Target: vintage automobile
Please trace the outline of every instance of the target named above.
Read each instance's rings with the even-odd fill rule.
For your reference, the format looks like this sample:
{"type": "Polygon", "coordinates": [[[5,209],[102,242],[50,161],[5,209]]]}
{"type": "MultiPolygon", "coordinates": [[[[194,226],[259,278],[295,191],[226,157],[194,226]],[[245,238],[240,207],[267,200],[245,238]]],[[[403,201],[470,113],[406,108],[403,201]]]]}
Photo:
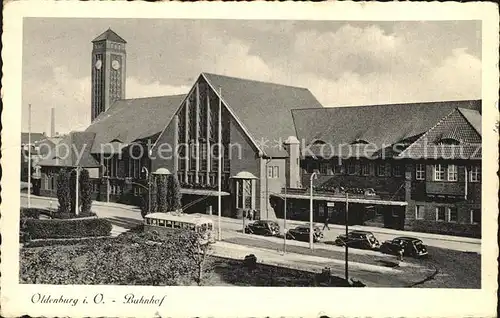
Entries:
{"type": "Polygon", "coordinates": [[[278,224],[274,221],[268,220],[258,220],[248,224],[245,228],[245,233],[249,234],[253,234],[269,236],[278,236],[280,233],[280,228],[278,224]]]}
{"type": "MultiPolygon", "coordinates": [[[[300,225],[292,229],[288,230],[286,234],[286,238],[289,239],[303,241],[309,241],[310,237],[310,226],[305,224],[304,225],[300,225]]],[[[323,233],[321,229],[317,226],[315,226],[314,229],[313,238],[313,242],[320,242],[323,237],[323,233]]]]}
{"type": "Polygon", "coordinates": [[[400,255],[401,249],[404,256],[417,257],[423,257],[429,255],[426,247],[420,239],[412,237],[397,237],[393,239],[386,241],[380,246],[380,250],[382,253],[396,255],[400,255]]]}
{"type": "Polygon", "coordinates": [[[339,235],[334,242],[335,245],[344,246],[346,245],[351,248],[378,250],[380,246],[380,242],[376,239],[372,232],[356,230],[349,232],[347,236],[345,235],[339,235]]]}

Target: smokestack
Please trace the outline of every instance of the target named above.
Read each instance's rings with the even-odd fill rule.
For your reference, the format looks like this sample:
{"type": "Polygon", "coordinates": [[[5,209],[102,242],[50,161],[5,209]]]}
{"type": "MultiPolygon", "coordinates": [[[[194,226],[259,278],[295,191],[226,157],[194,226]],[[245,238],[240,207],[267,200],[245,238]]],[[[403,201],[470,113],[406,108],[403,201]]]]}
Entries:
{"type": "Polygon", "coordinates": [[[51,109],[51,137],[55,137],[55,109],[53,106],[51,109]]]}

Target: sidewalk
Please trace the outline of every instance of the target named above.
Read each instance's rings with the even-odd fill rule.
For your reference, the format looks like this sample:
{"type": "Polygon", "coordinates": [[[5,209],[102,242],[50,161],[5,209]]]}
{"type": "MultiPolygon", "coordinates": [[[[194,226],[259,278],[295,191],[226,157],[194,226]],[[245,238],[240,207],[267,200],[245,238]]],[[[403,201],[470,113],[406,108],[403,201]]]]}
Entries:
{"type": "MultiPolygon", "coordinates": [[[[407,235],[415,236],[419,238],[424,239],[424,238],[437,240],[459,242],[477,244],[481,244],[481,239],[446,235],[429,233],[408,231],[397,230],[384,228],[365,226],[353,226],[349,225],[349,231],[356,230],[361,230],[373,232],[375,234],[386,234],[396,236],[409,236],[407,235]]],[[[287,228],[289,229],[299,225],[308,224],[308,221],[286,220],[287,228]]],[[[241,225],[242,221],[237,219],[222,217],[225,222],[229,222],[234,223],[241,225]]],[[[346,226],[335,224],[329,224],[329,227],[332,229],[344,230],[346,226]]],[[[283,219],[276,219],[280,226],[283,227],[284,221],[283,219]]],[[[316,226],[323,227],[323,223],[315,223],[316,226]]],[[[212,215],[211,218],[216,219],[217,217],[216,215],[212,215]]]]}
{"type": "MultiPolygon", "coordinates": [[[[428,239],[464,243],[481,245],[481,239],[455,236],[419,232],[407,231],[365,226],[349,226],[349,230],[361,230],[370,231],[376,234],[383,234],[395,236],[405,236],[409,235],[417,237],[421,239],[428,239]]],[[[93,205],[97,206],[123,209],[140,213],[140,209],[137,207],[129,205],[111,202],[93,201],[93,205]]],[[[308,223],[307,221],[286,220],[287,228],[295,227],[295,226],[308,223]]],[[[232,223],[240,225],[242,224],[242,220],[225,217],[222,217],[223,222],[232,223]]],[[[50,201],[57,202],[57,198],[37,196],[31,195],[35,198],[50,201]]],[[[332,229],[343,230],[346,226],[334,224],[328,224],[332,229]]],[[[283,229],[284,220],[282,219],[275,219],[283,229]]],[[[217,219],[217,215],[204,215],[215,220],[217,219]]],[[[315,225],[322,227],[324,223],[315,223],[315,225]]],[[[21,197],[27,197],[27,193],[21,193],[21,197]]]]}

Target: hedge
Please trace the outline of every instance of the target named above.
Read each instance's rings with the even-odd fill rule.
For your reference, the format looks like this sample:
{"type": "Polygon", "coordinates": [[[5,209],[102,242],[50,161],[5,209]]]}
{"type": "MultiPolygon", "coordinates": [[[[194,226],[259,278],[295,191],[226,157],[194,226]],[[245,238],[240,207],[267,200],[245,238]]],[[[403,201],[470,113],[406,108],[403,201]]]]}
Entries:
{"type": "Polygon", "coordinates": [[[49,210],[45,209],[37,208],[21,208],[20,211],[20,218],[30,218],[37,219],[42,215],[48,216],[51,217],[53,216],[53,212],[49,210]]]}
{"type": "Polygon", "coordinates": [[[92,244],[97,241],[112,240],[114,237],[104,236],[102,237],[88,237],[78,238],[56,239],[39,239],[30,241],[25,243],[23,247],[28,248],[40,247],[53,246],[66,246],[71,245],[88,244],[92,244]]]}
{"type": "Polygon", "coordinates": [[[90,218],[82,218],[78,219],[73,219],[63,220],[55,219],[49,220],[27,219],[24,224],[24,231],[29,233],[31,239],[62,238],[73,238],[99,236],[109,236],[112,228],[110,221],[106,219],[90,218]]]}
{"type": "Polygon", "coordinates": [[[82,213],[82,212],[77,215],[74,214],[74,212],[66,213],[57,212],[53,214],[53,218],[56,219],[65,219],[65,220],[69,219],[88,218],[93,217],[97,217],[95,213],[93,212],[82,213]]]}
{"type": "Polygon", "coordinates": [[[68,246],[47,246],[40,248],[22,248],[20,252],[20,279],[21,283],[46,284],[87,284],[140,285],[156,286],[161,285],[176,285],[195,284],[197,273],[196,260],[199,254],[196,246],[189,245],[190,235],[173,236],[161,241],[162,244],[151,244],[146,235],[136,235],[128,238],[112,238],[100,240],[96,239],[87,241],[83,244],[68,246]]]}
{"type": "Polygon", "coordinates": [[[95,212],[79,213],[79,215],[75,215],[74,212],[65,213],[58,211],[52,211],[47,209],[37,208],[20,208],[20,215],[21,219],[26,218],[35,219],[39,219],[40,215],[44,215],[56,219],[68,219],[81,218],[96,217],[95,212]]]}

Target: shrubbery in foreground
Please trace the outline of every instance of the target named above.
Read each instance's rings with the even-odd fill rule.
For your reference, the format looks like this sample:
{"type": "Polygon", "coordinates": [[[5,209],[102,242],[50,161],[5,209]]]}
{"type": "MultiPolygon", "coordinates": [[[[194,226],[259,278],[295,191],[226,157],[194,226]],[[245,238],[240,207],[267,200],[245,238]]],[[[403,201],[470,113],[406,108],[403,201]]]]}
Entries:
{"type": "Polygon", "coordinates": [[[200,257],[199,251],[200,247],[196,242],[196,238],[190,232],[163,238],[152,237],[145,233],[107,239],[90,241],[85,244],[66,246],[47,246],[40,248],[21,248],[20,283],[41,284],[112,284],[123,285],[127,284],[136,285],[179,285],[194,284],[199,281],[200,257]]]}
{"type": "Polygon", "coordinates": [[[93,236],[109,236],[112,230],[112,226],[109,220],[105,219],[92,218],[90,219],[83,219],[85,218],[68,220],[50,219],[46,220],[34,219],[29,218],[30,219],[23,220],[21,231],[29,233],[31,239],[63,238],[75,238],[93,236]]]}

